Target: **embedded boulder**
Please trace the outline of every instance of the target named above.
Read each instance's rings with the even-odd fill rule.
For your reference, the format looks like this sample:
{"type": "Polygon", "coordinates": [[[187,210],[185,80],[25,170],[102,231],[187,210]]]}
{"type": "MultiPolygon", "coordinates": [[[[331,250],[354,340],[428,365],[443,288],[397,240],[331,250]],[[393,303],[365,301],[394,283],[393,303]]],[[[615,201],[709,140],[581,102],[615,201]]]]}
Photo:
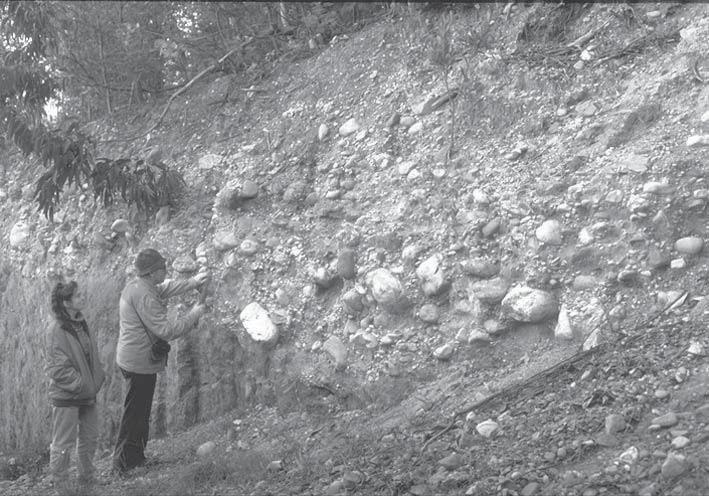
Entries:
{"type": "Polygon", "coordinates": [[[507,294],[502,301],[502,310],[506,315],[519,322],[532,323],[540,323],[556,316],[559,311],[559,303],[556,297],[549,292],[524,286],[518,286],[511,289],[507,294]]]}
{"type": "Polygon", "coordinates": [[[386,305],[393,305],[401,299],[403,289],[399,279],[389,271],[380,267],[367,274],[367,283],[371,290],[374,298],[378,303],[386,305]]]}
{"type": "Polygon", "coordinates": [[[245,307],[240,313],[240,317],[242,324],[247,332],[255,342],[272,342],[278,339],[278,329],[271,319],[267,311],[257,302],[252,302],[245,307]]]}
{"type": "Polygon", "coordinates": [[[420,264],[416,270],[416,274],[421,281],[422,290],[426,296],[434,296],[440,294],[446,289],[447,283],[442,266],[443,255],[439,254],[435,254],[430,257],[420,264]]]}

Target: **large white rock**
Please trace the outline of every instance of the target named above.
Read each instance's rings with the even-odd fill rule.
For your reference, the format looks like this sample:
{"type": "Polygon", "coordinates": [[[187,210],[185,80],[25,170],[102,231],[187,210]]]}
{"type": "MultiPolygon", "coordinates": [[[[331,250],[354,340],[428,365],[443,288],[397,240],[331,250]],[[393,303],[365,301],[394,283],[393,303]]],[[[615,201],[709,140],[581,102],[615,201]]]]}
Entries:
{"type": "Polygon", "coordinates": [[[23,221],[19,221],[13,225],[10,232],[9,239],[10,245],[15,248],[22,248],[26,242],[29,237],[30,231],[29,225],[23,221]]]}
{"type": "Polygon", "coordinates": [[[557,220],[551,219],[543,222],[542,225],[537,228],[535,233],[538,240],[544,243],[552,245],[558,245],[562,244],[562,236],[560,223],[557,220]]]}
{"type": "Polygon", "coordinates": [[[446,283],[443,269],[441,265],[444,257],[440,254],[434,254],[419,265],[415,272],[421,281],[423,292],[428,296],[432,296],[440,293],[446,283]]]}
{"type": "Polygon", "coordinates": [[[276,326],[271,320],[267,311],[257,302],[252,302],[245,307],[240,314],[240,318],[243,326],[254,341],[263,342],[270,342],[275,341],[278,337],[278,330],[276,326]]]}
{"type": "Polygon", "coordinates": [[[377,302],[383,304],[394,304],[399,300],[402,294],[402,286],[399,279],[386,269],[380,268],[372,271],[367,275],[367,284],[371,289],[372,295],[377,302]]]}
{"type": "Polygon", "coordinates": [[[545,291],[524,286],[518,286],[511,289],[502,301],[502,311],[515,320],[520,322],[535,323],[542,322],[557,315],[559,310],[558,301],[554,295],[545,291]]]}

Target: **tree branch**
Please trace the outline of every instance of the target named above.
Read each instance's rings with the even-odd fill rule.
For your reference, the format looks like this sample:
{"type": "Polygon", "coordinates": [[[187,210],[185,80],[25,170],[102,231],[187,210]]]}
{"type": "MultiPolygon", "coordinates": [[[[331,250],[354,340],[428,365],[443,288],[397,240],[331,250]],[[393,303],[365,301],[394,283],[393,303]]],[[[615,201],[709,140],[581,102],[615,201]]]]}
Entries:
{"type": "Polygon", "coordinates": [[[170,97],[163,111],[154,125],[143,134],[147,135],[158,127],[167,113],[171,105],[175,98],[186,91],[200,79],[207,74],[215,69],[225,61],[232,55],[238,51],[244,48],[254,40],[254,38],[252,38],[242,43],[228,52],[213,64],[199,73],[170,97]]]}

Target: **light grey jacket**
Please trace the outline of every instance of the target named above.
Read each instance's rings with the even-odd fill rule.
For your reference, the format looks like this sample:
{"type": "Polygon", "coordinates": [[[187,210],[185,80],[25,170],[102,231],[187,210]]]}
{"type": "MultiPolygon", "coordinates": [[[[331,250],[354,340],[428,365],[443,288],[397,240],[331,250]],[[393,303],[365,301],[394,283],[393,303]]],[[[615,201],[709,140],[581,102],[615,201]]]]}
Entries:
{"type": "Polygon", "coordinates": [[[167,299],[195,288],[199,285],[194,279],[179,280],[167,280],[157,286],[146,278],[138,277],[127,284],[120,297],[119,310],[120,329],[116,353],[116,364],[125,371],[142,374],[153,374],[165,369],[166,361],[155,362],[150,359],[151,338],[153,342],[158,338],[168,341],[176,339],[190,330],[198,321],[200,314],[192,310],[183,317],[172,322],[168,321],[167,299]],[[146,335],[145,326],[151,336],[146,335]]]}

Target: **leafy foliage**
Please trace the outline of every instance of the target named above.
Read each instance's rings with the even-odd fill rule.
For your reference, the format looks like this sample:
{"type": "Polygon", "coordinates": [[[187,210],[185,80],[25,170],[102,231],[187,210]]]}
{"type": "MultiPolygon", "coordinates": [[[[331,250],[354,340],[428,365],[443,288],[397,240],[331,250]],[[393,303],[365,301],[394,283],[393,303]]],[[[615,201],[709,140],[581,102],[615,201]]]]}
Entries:
{"type": "Polygon", "coordinates": [[[106,205],[113,203],[118,197],[144,211],[174,202],[183,189],[184,181],[177,172],[168,170],[164,164],[150,164],[128,158],[111,159],[107,158],[94,159],[95,148],[91,137],[79,131],[79,122],[66,119],[64,125],[49,129],[45,115],[45,107],[51,98],[57,96],[59,85],[55,75],[48,69],[53,47],[67,42],[56,34],[55,28],[62,25],[62,18],[53,15],[61,12],[65,5],[6,2],[0,12],[0,20],[5,36],[5,43],[0,52],[7,63],[0,69],[0,127],[5,133],[7,141],[14,144],[26,157],[34,156],[46,169],[36,181],[34,196],[40,211],[51,219],[60,203],[62,191],[68,186],[77,185],[83,189],[91,187],[95,196],[106,205]]]}

